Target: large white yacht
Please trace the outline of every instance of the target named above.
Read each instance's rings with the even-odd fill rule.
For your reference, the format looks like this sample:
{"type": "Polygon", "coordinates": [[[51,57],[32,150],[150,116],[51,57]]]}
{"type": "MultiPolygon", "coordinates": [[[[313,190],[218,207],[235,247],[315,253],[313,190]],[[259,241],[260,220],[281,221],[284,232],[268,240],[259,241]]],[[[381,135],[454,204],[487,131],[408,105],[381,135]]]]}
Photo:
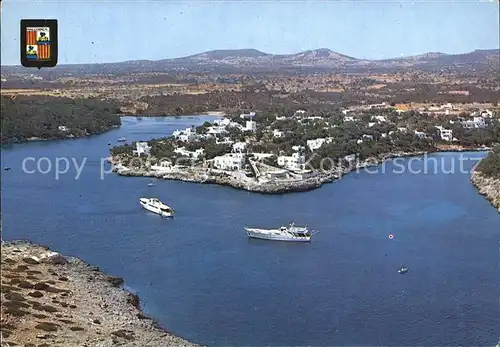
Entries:
{"type": "Polygon", "coordinates": [[[160,215],[164,217],[173,217],[174,215],[174,210],[170,207],[164,204],[157,198],[140,198],[140,203],[142,207],[149,211],[160,215]]]}
{"type": "Polygon", "coordinates": [[[272,240],[286,241],[303,242],[310,242],[312,234],[307,227],[297,227],[292,223],[288,226],[282,226],[278,229],[265,229],[253,228],[245,227],[247,234],[250,238],[254,238],[272,240]]]}

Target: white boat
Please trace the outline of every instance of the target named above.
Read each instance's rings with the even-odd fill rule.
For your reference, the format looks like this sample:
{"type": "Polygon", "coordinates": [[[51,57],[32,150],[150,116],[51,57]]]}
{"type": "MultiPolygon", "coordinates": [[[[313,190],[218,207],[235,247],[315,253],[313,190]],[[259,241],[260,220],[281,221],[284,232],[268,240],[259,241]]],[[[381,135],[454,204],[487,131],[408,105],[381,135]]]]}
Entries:
{"type": "Polygon", "coordinates": [[[174,215],[174,210],[170,207],[164,204],[157,198],[140,198],[140,203],[142,207],[149,211],[160,215],[164,217],[173,217],[174,215]]]}
{"type": "Polygon", "coordinates": [[[125,142],[126,140],[126,138],[124,137],[119,138],[117,141],[120,142],[125,142]]]}
{"type": "Polygon", "coordinates": [[[278,229],[267,229],[253,228],[245,227],[245,231],[250,238],[254,238],[270,240],[286,241],[301,242],[309,242],[313,234],[309,231],[307,227],[297,227],[292,223],[288,226],[282,226],[278,229]]]}
{"type": "Polygon", "coordinates": [[[148,182],[148,187],[154,187],[155,185],[155,183],[151,182],[149,184],[148,182]]]}
{"type": "Polygon", "coordinates": [[[408,272],[408,268],[402,266],[398,271],[399,274],[403,274],[408,272]]]}

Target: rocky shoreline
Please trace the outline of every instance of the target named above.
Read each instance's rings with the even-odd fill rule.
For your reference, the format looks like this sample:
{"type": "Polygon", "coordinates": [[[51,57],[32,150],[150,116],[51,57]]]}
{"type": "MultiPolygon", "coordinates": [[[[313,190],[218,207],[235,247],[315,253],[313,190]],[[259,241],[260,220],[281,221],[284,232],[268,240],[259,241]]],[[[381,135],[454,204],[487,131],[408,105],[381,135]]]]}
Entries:
{"type": "Polygon", "coordinates": [[[172,180],[177,180],[187,182],[207,184],[215,184],[258,193],[267,194],[281,194],[295,192],[303,192],[316,189],[327,183],[330,183],[338,179],[341,179],[343,175],[371,166],[379,165],[388,160],[396,158],[419,156],[428,152],[400,152],[398,153],[392,153],[382,156],[376,160],[363,162],[351,167],[344,167],[339,170],[334,170],[324,173],[320,173],[314,177],[300,180],[260,181],[249,179],[242,180],[241,177],[234,177],[227,173],[218,172],[214,170],[209,171],[205,169],[193,167],[188,167],[170,172],[160,172],[152,170],[138,169],[133,169],[122,166],[117,158],[108,157],[108,161],[112,164],[114,172],[121,176],[142,177],[149,177],[172,180]]]}
{"type": "Polygon", "coordinates": [[[64,256],[47,248],[24,241],[1,242],[1,292],[2,296],[1,317],[1,336],[2,346],[28,346],[32,347],[51,346],[97,346],[102,347],[115,346],[140,347],[147,346],[154,347],[177,346],[193,347],[197,345],[170,334],[160,327],[140,310],[138,297],[121,289],[123,279],[104,274],[96,267],[91,266],[77,258],[64,256]]]}
{"type": "Polygon", "coordinates": [[[487,177],[479,171],[474,170],[472,174],[470,179],[473,185],[477,188],[478,192],[486,198],[498,211],[500,214],[500,179],[491,177],[487,177]]]}

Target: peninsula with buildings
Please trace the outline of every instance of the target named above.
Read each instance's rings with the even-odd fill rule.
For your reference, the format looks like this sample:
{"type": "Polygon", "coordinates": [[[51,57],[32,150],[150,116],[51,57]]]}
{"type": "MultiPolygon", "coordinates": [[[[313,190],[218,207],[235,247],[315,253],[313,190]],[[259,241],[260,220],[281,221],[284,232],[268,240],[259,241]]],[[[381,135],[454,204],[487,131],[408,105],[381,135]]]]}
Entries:
{"type": "Polygon", "coordinates": [[[500,122],[497,112],[487,109],[460,110],[453,104],[436,105],[426,109],[411,109],[380,103],[333,110],[311,111],[300,109],[290,112],[265,110],[230,114],[211,123],[206,122],[200,126],[176,130],[171,136],[111,148],[109,160],[117,174],[127,176],[143,176],[203,183],[213,183],[261,193],[280,193],[310,190],[339,178],[346,173],[396,157],[417,155],[444,150],[486,150],[498,142],[500,138],[500,122]]]}

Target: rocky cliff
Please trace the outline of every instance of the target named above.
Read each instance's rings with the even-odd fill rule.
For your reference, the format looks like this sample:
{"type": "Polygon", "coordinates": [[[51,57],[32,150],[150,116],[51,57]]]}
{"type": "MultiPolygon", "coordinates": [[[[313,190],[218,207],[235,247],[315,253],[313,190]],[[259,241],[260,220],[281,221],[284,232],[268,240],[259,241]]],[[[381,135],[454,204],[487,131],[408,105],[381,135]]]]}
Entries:
{"type": "Polygon", "coordinates": [[[486,197],[493,205],[498,211],[500,214],[500,179],[492,177],[488,177],[483,174],[479,171],[474,171],[471,177],[471,180],[475,187],[478,189],[479,193],[486,197]]]}
{"type": "Polygon", "coordinates": [[[1,243],[1,336],[2,346],[97,346],[104,347],[113,346],[144,347],[186,346],[190,347],[195,345],[168,333],[157,325],[140,311],[138,297],[121,289],[122,280],[117,277],[109,276],[99,271],[98,267],[93,267],[76,258],[67,257],[37,245],[22,241],[1,243]]]}

